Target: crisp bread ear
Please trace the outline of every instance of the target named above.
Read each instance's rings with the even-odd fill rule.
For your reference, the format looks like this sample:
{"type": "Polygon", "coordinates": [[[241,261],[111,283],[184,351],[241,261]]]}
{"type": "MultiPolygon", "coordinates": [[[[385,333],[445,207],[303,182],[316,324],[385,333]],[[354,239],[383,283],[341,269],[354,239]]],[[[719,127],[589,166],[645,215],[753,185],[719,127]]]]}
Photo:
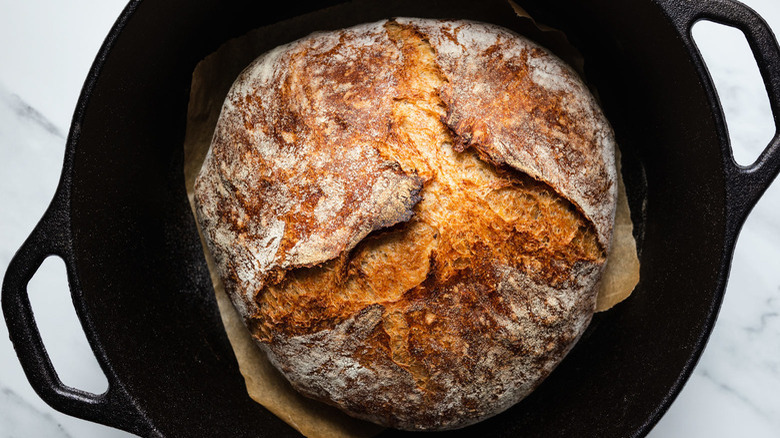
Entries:
{"type": "Polygon", "coordinates": [[[413,19],[397,19],[400,24],[410,23],[423,33],[437,54],[436,60],[447,80],[440,96],[449,109],[443,121],[463,143],[460,148],[473,146],[495,163],[506,164],[548,185],[570,202],[594,225],[600,245],[605,251],[609,248],[617,196],[617,184],[614,160],[615,141],[612,129],[586,86],[574,70],[546,49],[511,31],[494,25],[464,21],[439,23],[417,21],[413,19]]]}

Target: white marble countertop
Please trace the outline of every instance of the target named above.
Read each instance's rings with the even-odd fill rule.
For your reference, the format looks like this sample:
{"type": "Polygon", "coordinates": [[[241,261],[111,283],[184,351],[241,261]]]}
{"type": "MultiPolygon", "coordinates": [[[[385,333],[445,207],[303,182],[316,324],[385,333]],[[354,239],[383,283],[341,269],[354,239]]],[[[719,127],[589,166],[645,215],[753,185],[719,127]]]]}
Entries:
{"type": "MultiPolygon", "coordinates": [[[[67,132],[81,87],[100,44],[124,6],[126,0],[40,0],[12,1],[0,1],[0,199],[4,208],[0,210],[0,276],[5,273],[9,261],[43,213],[53,195],[60,174],[67,132]]],[[[756,438],[780,437],[780,181],[774,182],[752,213],[739,237],[725,299],[715,330],[697,367],[678,399],[649,436],[653,438],[671,437],[706,438],[745,436],[756,438]]],[[[693,31],[705,54],[717,56],[708,63],[723,98],[738,161],[748,164],[764,147],[775,131],[764,90],[746,45],[737,31],[699,24],[693,31]]],[[[100,394],[107,386],[77,322],[68,293],[63,265],[57,259],[48,259],[29,286],[33,307],[49,352],[63,383],[100,394]]],[[[0,323],[0,438],[23,437],[116,437],[130,434],[62,414],[49,407],[33,392],[22,371],[8,337],[6,325],[0,323]]],[[[780,3],[775,0],[745,0],[776,29],[780,29],[780,3]]]]}

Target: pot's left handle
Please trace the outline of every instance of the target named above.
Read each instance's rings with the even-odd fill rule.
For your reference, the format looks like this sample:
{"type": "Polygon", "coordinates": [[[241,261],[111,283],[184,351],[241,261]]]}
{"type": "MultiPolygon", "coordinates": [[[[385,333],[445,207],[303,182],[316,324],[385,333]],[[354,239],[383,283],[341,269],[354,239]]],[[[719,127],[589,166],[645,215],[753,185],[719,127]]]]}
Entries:
{"type": "MultiPolygon", "coordinates": [[[[735,232],[740,227],[753,207],[780,172],[780,49],[776,38],[765,20],[749,7],[734,0],[681,1],[676,0],[661,0],[665,10],[675,24],[691,49],[697,51],[691,35],[692,26],[698,21],[704,19],[736,28],[743,32],[755,59],[767,92],[775,124],[775,134],[773,138],[755,162],[748,166],[742,166],[733,159],[733,153],[729,148],[725,155],[731,158],[724,163],[727,181],[727,205],[730,210],[727,214],[729,225],[735,232]]],[[[713,100],[719,103],[710,79],[708,86],[713,100]]]]}
{"type": "MultiPolygon", "coordinates": [[[[55,255],[62,258],[66,266],[68,282],[73,297],[79,288],[73,261],[67,204],[60,190],[38,224],[9,263],[2,286],[2,307],[10,338],[26,376],[34,390],[44,401],[57,410],[69,415],[114,427],[144,436],[159,436],[135,406],[121,385],[107,369],[106,364],[99,353],[95,355],[109,382],[108,390],[102,394],[93,394],[63,384],[53,366],[40,335],[31,306],[27,290],[28,283],[48,256],[55,255]]],[[[76,310],[83,325],[85,319],[76,305],[76,310]]]]}

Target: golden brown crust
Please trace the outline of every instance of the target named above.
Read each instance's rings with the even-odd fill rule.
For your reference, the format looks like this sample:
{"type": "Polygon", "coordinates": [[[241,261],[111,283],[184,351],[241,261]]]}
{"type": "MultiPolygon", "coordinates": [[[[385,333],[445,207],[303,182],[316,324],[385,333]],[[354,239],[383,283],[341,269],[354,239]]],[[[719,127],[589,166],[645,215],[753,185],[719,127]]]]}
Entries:
{"type": "Polygon", "coordinates": [[[196,195],[201,223],[227,287],[247,314],[256,312],[254,298],[268,281],[288,269],[322,263],[353,247],[370,232],[408,219],[422,183],[416,176],[403,172],[398,165],[381,157],[373,145],[389,136],[388,120],[399,53],[382,32],[367,30],[342,35],[325,34],[274,50],[255,61],[237,80],[226,100],[201,174],[196,183],[196,195]],[[343,62],[347,58],[368,62],[343,62]]]}
{"type": "Polygon", "coordinates": [[[613,141],[611,131],[579,79],[543,49],[496,26],[460,21],[399,19],[311,36],[259,57],[237,80],[222,111],[210,152],[196,186],[199,219],[227,289],[259,344],[296,389],[362,418],[404,429],[448,429],[465,426],[504,410],[524,397],[555,367],[586,327],[594,309],[596,286],[610,241],[614,199],[613,141]]]}

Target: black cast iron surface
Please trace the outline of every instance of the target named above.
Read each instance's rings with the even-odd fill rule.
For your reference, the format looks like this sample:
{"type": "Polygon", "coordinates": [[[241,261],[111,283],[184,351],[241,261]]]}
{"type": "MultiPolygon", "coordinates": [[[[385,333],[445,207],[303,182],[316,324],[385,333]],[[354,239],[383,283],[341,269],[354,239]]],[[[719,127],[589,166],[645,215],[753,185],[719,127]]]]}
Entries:
{"type": "MultiPolygon", "coordinates": [[[[10,264],[3,285],[2,305],[11,338],[30,382],[42,398],[59,411],[147,436],[284,436],[296,432],[249,398],[222,327],[184,189],[182,145],[191,74],[197,62],[224,42],[249,30],[330,5],[295,2],[285,9],[272,9],[254,1],[144,1],[130,3],[102,48],[84,87],[69,136],[62,179],[51,207],[10,264]],[[25,286],[43,260],[52,253],[64,258],[76,310],[110,385],[105,395],[88,394],[63,385],[57,378],[35,326],[25,286]]],[[[599,94],[624,154],[623,164],[641,253],[642,280],[630,299],[608,312],[597,315],[581,341],[548,380],[525,401],[492,419],[450,435],[636,437],[646,434],[665,411],[692,371],[715,321],[726,281],[735,238],[748,212],[780,169],[780,148],[776,137],[754,166],[743,169],[733,161],[718,100],[689,32],[696,19],[709,18],[744,30],[766,82],[775,119],[780,112],[780,55],[774,37],[764,22],[745,7],[729,1],[644,0],[631,2],[594,0],[528,1],[522,3],[538,20],[564,30],[586,58],[586,78],[599,94]]],[[[478,18],[459,2],[439,2],[446,17],[478,18]]],[[[385,4],[386,16],[414,15],[414,1],[385,4]]],[[[378,19],[355,11],[336,27],[378,19]]]]}

